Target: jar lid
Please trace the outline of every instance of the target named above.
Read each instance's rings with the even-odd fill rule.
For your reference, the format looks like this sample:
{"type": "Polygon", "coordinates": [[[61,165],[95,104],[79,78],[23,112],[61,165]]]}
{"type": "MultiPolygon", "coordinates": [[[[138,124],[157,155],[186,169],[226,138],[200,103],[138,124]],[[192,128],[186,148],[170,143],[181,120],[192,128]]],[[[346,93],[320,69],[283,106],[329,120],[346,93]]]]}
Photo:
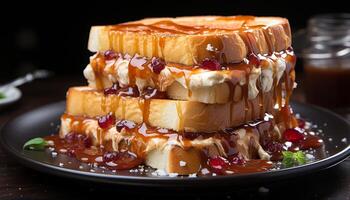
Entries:
{"type": "Polygon", "coordinates": [[[339,13],[337,14],[327,14],[317,15],[313,17],[308,21],[308,25],[305,36],[308,44],[307,48],[304,48],[302,52],[302,57],[312,59],[322,59],[339,58],[350,57],[350,13],[339,13]]]}

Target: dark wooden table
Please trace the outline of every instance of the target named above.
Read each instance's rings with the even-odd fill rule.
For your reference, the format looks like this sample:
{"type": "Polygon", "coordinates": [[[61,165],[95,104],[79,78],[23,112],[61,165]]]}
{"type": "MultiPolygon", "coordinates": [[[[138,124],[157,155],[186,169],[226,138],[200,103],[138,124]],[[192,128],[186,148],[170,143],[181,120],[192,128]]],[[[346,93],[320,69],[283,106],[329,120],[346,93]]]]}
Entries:
{"type": "MultiPolygon", "coordinates": [[[[93,198],[104,199],[111,198],[115,199],[127,196],[130,198],[145,199],[220,199],[277,199],[350,199],[350,159],[330,169],[308,175],[287,180],[249,187],[231,188],[226,188],[222,190],[219,188],[208,188],[201,190],[191,190],[181,189],[174,191],[170,190],[162,190],[155,188],[128,188],[119,186],[99,184],[68,179],[54,176],[35,171],[22,166],[7,155],[6,155],[0,147],[0,199],[86,199],[93,198]]],[[[20,87],[23,93],[23,98],[18,102],[10,107],[0,111],[0,126],[4,124],[11,117],[42,105],[61,100],[64,100],[66,91],[69,86],[86,84],[81,75],[77,76],[73,76],[57,77],[46,80],[36,81],[30,84],[20,87]]],[[[303,101],[303,95],[301,90],[297,89],[294,96],[294,100],[303,101]]]]}

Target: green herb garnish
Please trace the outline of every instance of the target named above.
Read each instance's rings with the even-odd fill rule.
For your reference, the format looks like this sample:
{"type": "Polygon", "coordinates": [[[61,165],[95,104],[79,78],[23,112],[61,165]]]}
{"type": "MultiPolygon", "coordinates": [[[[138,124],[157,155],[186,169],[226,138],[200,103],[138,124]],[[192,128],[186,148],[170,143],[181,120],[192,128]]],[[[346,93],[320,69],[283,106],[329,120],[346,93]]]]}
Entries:
{"type": "Polygon", "coordinates": [[[37,137],[39,138],[34,138],[28,141],[23,145],[23,149],[30,150],[44,150],[44,149],[48,144],[43,138],[37,137]]]}
{"type": "Polygon", "coordinates": [[[301,165],[306,163],[306,158],[305,154],[301,151],[294,152],[288,151],[284,151],[282,152],[283,158],[282,162],[285,167],[291,167],[301,165]]]}
{"type": "Polygon", "coordinates": [[[2,99],[6,97],[5,94],[0,92],[0,99],[2,99]]]}

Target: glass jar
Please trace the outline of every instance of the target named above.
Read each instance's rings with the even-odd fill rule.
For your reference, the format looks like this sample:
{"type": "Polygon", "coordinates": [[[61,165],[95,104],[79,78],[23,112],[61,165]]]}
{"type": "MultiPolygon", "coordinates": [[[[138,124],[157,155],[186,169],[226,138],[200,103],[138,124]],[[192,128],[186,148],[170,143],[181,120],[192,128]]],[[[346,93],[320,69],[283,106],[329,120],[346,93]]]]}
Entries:
{"type": "Polygon", "coordinates": [[[325,14],[315,16],[308,21],[307,34],[308,47],[304,49],[302,54],[305,74],[305,88],[307,102],[330,108],[345,108],[350,107],[350,14],[325,14]]]}

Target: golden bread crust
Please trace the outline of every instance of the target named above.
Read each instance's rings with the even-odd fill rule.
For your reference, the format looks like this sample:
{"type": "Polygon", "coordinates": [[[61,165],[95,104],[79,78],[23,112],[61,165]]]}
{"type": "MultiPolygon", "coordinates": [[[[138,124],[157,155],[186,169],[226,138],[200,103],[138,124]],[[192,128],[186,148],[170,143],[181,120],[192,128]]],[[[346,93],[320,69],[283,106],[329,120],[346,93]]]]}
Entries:
{"type": "Polygon", "coordinates": [[[271,52],[284,50],[291,46],[291,33],[288,19],[277,17],[230,16],[227,17],[217,16],[205,16],[203,17],[156,18],[147,19],[110,26],[94,26],[91,28],[88,46],[88,49],[93,52],[112,50],[120,53],[133,55],[138,54],[149,58],[156,57],[162,58],[167,62],[178,63],[186,65],[195,65],[207,58],[212,58],[216,59],[222,63],[235,63],[240,62],[246,57],[248,52],[253,52],[257,54],[265,54],[271,52]],[[213,50],[208,49],[208,44],[213,50]]]}

